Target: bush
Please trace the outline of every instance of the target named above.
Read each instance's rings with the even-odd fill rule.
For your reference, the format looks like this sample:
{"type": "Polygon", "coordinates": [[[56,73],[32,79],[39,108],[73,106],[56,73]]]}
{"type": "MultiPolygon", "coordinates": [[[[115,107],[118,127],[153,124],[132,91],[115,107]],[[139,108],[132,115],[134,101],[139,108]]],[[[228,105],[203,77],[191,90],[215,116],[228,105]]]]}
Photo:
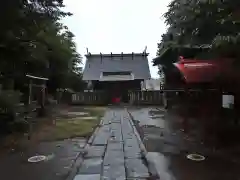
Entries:
{"type": "Polygon", "coordinates": [[[11,124],[10,128],[11,132],[27,132],[29,129],[29,124],[24,120],[19,120],[21,121],[16,121],[11,124]]]}
{"type": "Polygon", "coordinates": [[[21,93],[16,91],[1,91],[0,94],[0,132],[4,132],[8,131],[9,123],[15,120],[16,119],[17,105],[19,104],[20,100],[21,93]]]}
{"type": "Polygon", "coordinates": [[[17,106],[20,102],[21,93],[17,91],[1,91],[0,96],[0,113],[9,113],[15,111],[17,106]]]}

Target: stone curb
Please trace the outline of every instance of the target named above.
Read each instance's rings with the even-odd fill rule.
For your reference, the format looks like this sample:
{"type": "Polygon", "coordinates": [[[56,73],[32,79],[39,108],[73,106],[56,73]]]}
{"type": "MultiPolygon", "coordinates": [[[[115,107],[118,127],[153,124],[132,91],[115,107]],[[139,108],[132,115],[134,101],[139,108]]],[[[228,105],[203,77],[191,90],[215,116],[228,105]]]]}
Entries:
{"type": "Polygon", "coordinates": [[[99,126],[101,126],[103,122],[103,120],[102,118],[99,124],[95,129],[91,137],[89,137],[85,144],[83,148],[84,151],[79,152],[71,168],[71,171],[70,171],[65,179],[66,180],[73,180],[77,173],[79,168],[81,165],[83,161],[83,157],[86,152],[87,149],[90,144],[92,144],[93,141],[99,129],[99,126]]]}
{"type": "Polygon", "coordinates": [[[160,180],[160,174],[158,172],[154,163],[151,159],[149,159],[147,155],[148,153],[146,149],[136,128],[133,121],[134,119],[130,112],[129,112],[127,108],[126,107],[126,111],[127,111],[130,118],[130,123],[136,136],[140,146],[141,152],[142,150],[143,157],[146,161],[148,165],[149,171],[153,177],[154,176],[157,179],[155,180],[160,180]]]}

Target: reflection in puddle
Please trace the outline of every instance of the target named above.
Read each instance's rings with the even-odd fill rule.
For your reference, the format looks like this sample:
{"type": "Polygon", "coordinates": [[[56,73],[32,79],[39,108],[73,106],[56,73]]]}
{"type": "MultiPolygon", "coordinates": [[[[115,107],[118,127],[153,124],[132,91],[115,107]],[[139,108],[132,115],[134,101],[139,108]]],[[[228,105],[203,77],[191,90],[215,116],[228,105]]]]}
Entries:
{"type": "Polygon", "coordinates": [[[158,120],[153,120],[149,121],[149,124],[147,125],[149,125],[161,128],[165,128],[165,121],[161,119],[156,119],[158,120]]]}
{"type": "Polygon", "coordinates": [[[152,114],[148,113],[150,114],[149,117],[153,119],[162,118],[164,118],[165,115],[163,114],[152,114]]]}
{"type": "Polygon", "coordinates": [[[68,115],[74,115],[78,116],[89,115],[89,113],[87,112],[67,112],[68,115]]]}
{"type": "Polygon", "coordinates": [[[150,107],[148,110],[144,109],[138,110],[136,111],[132,110],[131,113],[134,118],[134,120],[138,120],[139,121],[139,125],[142,126],[151,126],[161,128],[165,128],[165,124],[164,115],[162,114],[157,114],[153,113],[153,111],[150,113],[149,114],[150,109],[150,107]]]}
{"type": "Polygon", "coordinates": [[[168,180],[175,180],[175,178],[171,172],[169,170],[169,163],[166,157],[160,153],[154,152],[148,152],[146,156],[150,163],[154,165],[156,169],[158,175],[161,179],[168,180]]]}
{"type": "MultiPolygon", "coordinates": [[[[148,156],[151,161],[157,168],[157,170],[160,175],[161,179],[167,180],[206,179],[204,180],[220,179],[218,180],[232,179],[237,180],[239,177],[239,160],[233,162],[226,158],[231,158],[234,153],[240,151],[236,148],[228,149],[222,145],[223,138],[229,140],[227,141],[234,139],[235,141],[239,137],[237,133],[229,139],[229,136],[233,134],[232,131],[224,133],[219,137],[212,133],[213,130],[211,121],[209,121],[211,116],[205,119],[193,116],[192,117],[193,112],[184,113],[173,110],[172,111],[155,113],[149,108],[144,108],[137,110],[132,110],[131,113],[135,120],[141,121],[136,125],[141,127],[139,129],[143,142],[148,152],[148,156]],[[201,161],[201,163],[196,163],[195,161],[191,161],[185,156],[190,152],[198,152],[204,154],[204,158],[193,155],[193,158],[202,159],[206,158],[205,161],[201,161]],[[214,146],[215,142],[213,138],[213,135],[221,141],[220,147],[226,148],[216,152],[207,147],[206,143],[209,142],[210,147],[214,146]],[[187,116],[189,131],[180,131],[186,125],[184,120],[187,116]],[[207,142],[203,144],[203,140],[207,142]]],[[[214,128],[220,124],[214,124],[214,128]]],[[[235,160],[237,156],[235,155],[235,160]]]]}

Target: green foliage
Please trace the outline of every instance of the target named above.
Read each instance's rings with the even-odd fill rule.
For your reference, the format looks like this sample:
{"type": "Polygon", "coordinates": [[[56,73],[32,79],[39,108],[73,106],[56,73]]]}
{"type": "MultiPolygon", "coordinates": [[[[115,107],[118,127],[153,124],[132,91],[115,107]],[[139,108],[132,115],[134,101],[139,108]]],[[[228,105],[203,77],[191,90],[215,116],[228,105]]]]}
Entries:
{"type": "Polygon", "coordinates": [[[1,112],[13,111],[13,110],[18,103],[20,103],[20,101],[21,93],[17,91],[13,91],[9,90],[10,91],[1,91],[0,96],[0,106],[1,112]]]}
{"type": "Polygon", "coordinates": [[[169,9],[164,15],[166,23],[169,27],[167,33],[162,36],[162,41],[159,46],[167,45],[172,44],[187,44],[196,45],[209,44],[215,50],[219,53],[222,53],[227,56],[239,56],[238,47],[239,49],[240,25],[240,15],[239,13],[240,1],[232,0],[173,0],[169,5],[169,9]]]}
{"type": "Polygon", "coordinates": [[[3,129],[6,128],[7,124],[10,122],[14,121],[16,117],[16,112],[17,106],[20,102],[20,99],[21,93],[16,91],[1,91],[0,96],[0,125],[2,126],[0,129],[3,128],[3,129]]]}
{"type": "Polygon", "coordinates": [[[70,74],[76,71],[78,66],[81,62],[81,56],[77,53],[74,41],[74,35],[59,21],[63,18],[71,15],[71,13],[62,11],[63,4],[63,0],[14,0],[10,2],[5,1],[1,3],[0,10],[0,19],[3,26],[0,29],[0,72],[5,77],[10,77],[16,80],[16,77],[23,76],[26,74],[31,74],[37,76],[47,77],[50,79],[49,84],[53,83],[53,85],[49,85],[50,91],[54,91],[57,87],[64,87],[68,84],[65,83],[71,79],[65,78],[70,74]]]}

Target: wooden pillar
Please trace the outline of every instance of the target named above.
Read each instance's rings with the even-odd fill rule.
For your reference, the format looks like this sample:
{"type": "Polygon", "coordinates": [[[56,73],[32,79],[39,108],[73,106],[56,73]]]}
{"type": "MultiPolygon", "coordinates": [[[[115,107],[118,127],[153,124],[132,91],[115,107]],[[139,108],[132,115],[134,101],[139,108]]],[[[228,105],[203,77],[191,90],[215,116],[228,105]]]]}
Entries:
{"type": "Polygon", "coordinates": [[[29,83],[29,91],[28,104],[29,106],[31,103],[32,89],[32,80],[30,80],[29,83]]]}
{"type": "Polygon", "coordinates": [[[44,107],[45,105],[46,92],[46,88],[45,83],[44,83],[41,88],[42,88],[41,91],[42,96],[41,101],[41,107],[44,107]]]}

